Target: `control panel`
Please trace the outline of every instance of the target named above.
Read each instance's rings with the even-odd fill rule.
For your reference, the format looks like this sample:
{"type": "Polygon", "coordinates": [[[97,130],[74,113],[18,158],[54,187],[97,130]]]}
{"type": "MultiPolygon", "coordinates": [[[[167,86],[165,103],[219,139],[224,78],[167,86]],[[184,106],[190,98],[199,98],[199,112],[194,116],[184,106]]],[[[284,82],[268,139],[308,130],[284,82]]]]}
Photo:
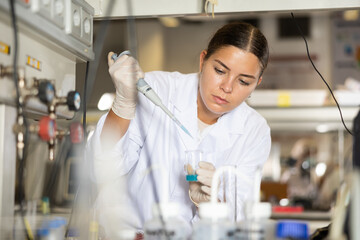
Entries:
{"type": "MultiPolygon", "coordinates": [[[[61,97],[74,90],[76,85],[76,63],[81,62],[90,61],[94,59],[93,45],[93,20],[94,10],[85,0],[15,0],[15,6],[16,20],[18,28],[18,67],[23,67],[26,80],[25,83],[28,87],[33,84],[34,79],[48,79],[55,87],[57,96],[61,97]]],[[[0,65],[4,67],[12,66],[14,50],[13,28],[11,22],[9,0],[0,1],[0,44],[0,65]]],[[[14,104],[14,87],[10,76],[5,76],[0,79],[0,103],[14,104]]],[[[47,107],[35,98],[27,100],[27,109],[38,113],[43,114],[47,112],[47,107]]],[[[70,120],[75,114],[64,106],[59,106],[56,110],[56,115],[70,120]]]]}
{"type": "MultiPolygon", "coordinates": [[[[83,60],[93,60],[94,58],[92,36],[93,38],[93,21],[94,11],[93,7],[84,0],[17,0],[15,5],[18,22],[25,28],[31,29],[38,34],[60,46],[83,60]]],[[[9,21],[9,11],[10,13],[9,1],[0,1],[0,12],[5,21],[9,21]]]]}

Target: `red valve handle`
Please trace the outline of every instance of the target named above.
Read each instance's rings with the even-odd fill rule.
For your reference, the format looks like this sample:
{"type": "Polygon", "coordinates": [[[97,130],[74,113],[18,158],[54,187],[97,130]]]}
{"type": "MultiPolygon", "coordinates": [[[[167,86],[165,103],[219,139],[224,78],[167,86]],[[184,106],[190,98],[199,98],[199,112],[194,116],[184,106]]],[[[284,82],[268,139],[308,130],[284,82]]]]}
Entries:
{"type": "Polygon", "coordinates": [[[49,141],[50,139],[54,139],[56,136],[56,124],[55,120],[50,118],[49,116],[44,116],[46,117],[42,117],[39,122],[39,129],[38,134],[41,139],[45,141],[49,141]]]}
{"type": "Polygon", "coordinates": [[[79,143],[83,142],[84,138],[84,132],[82,124],[78,122],[75,122],[70,125],[70,138],[72,143],[79,143]]]}

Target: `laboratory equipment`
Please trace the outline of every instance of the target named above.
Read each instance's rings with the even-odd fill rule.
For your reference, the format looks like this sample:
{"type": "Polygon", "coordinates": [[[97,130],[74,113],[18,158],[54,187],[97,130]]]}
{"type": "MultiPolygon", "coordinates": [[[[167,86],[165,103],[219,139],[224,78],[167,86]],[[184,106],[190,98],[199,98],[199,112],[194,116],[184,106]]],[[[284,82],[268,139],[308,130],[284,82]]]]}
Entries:
{"type": "Polygon", "coordinates": [[[66,219],[62,217],[57,217],[53,218],[44,220],[40,227],[37,231],[37,237],[42,240],[59,240],[64,239],[65,233],[65,226],[67,223],[66,219]]]}
{"type": "MultiPolygon", "coordinates": [[[[50,140],[55,138],[56,136],[56,123],[54,119],[52,119],[48,116],[45,116],[41,118],[38,125],[34,127],[38,134],[41,139],[45,141],[50,141],[50,140]]],[[[30,128],[31,130],[31,127],[30,128]]]]}
{"type": "Polygon", "coordinates": [[[201,161],[203,161],[203,152],[200,150],[188,150],[190,151],[185,151],[185,163],[186,163],[185,167],[186,175],[186,180],[189,181],[197,181],[197,177],[196,170],[199,168],[198,163],[201,161]]]}
{"type": "Polygon", "coordinates": [[[275,237],[275,222],[270,220],[270,218],[272,211],[272,207],[270,203],[266,202],[260,202],[260,192],[259,188],[261,182],[262,168],[258,167],[256,170],[253,185],[253,199],[246,199],[244,208],[244,212],[245,218],[239,222],[236,230],[235,239],[240,240],[245,240],[249,239],[254,240],[266,239],[271,240],[275,237]]]}
{"type": "Polygon", "coordinates": [[[152,210],[153,218],[145,223],[144,227],[145,233],[145,239],[150,240],[186,240],[190,236],[191,228],[189,224],[179,217],[180,212],[179,205],[174,202],[163,202],[158,204],[154,204],[152,210]],[[164,225],[160,218],[161,214],[166,224],[164,225]]]}
{"type": "Polygon", "coordinates": [[[150,240],[187,240],[191,233],[191,228],[190,224],[179,217],[180,213],[180,208],[177,202],[169,202],[169,183],[170,182],[166,181],[167,172],[163,166],[152,165],[148,174],[152,171],[160,171],[157,178],[161,181],[159,185],[161,186],[158,191],[160,191],[159,202],[152,205],[152,218],[144,223],[144,229],[145,239],[150,240]]]}
{"type": "Polygon", "coordinates": [[[271,204],[265,202],[261,203],[257,202],[258,203],[249,202],[251,203],[246,204],[244,208],[245,212],[245,220],[239,222],[236,229],[235,238],[237,240],[249,240],[247,239],[256,240],[270,240],[274,239],[275,233],[275,221],[270,221],[271,211],[271,204]]]}
{"type": "Polygon", "coordinates": [[[230,207],[228,203],[218,202],[218,194],[219,182],[220,176],[226,172],[231,172],[240,178],[243,183],[248,184],[252,184],[248,178],[236,168],[232,166],[223,166],[216,170],[212,179],[211,198],[211,202],[199,203],[199,210],[200,220],[194,224],[193,239],[197,240],[208,239],[235,239],[236,227],[235,223],[230,220],[230,207]]]}
{"type": "MultiPolygon", "coordinates": [[[[31,167],[33,163],[26,160],[22,153],[29,142],[38,141],[39,138],[27,138],[27,132],[31,134],[31,127],[38,134],[49,140],[54,138],[58,129],[67,128],[68,123],[56,121],[55,128],[55,118],[72,119],[75,114],[68,109],[76,109],[79,105],[79,95],[74,92],[66,96],[67,93],[75,89],[76,64],[94,59],[94,53],[92,48],[93,8],[84,0],[63,0],[45,1],[35,0],[33,1],[0,1],[0,8],[0,53],[0,133],[0,147],[1,151],[0,160],[1,191],[0,196],[0,239],[13,239],[15,196],[15,180],[17,175],[16,159],[23,159],[22,163],[26,161],[31,167]],[[55,101],[56,96],[64,97],[68,103],[68,107],[60,106],[54,112],[54,117],[46,122],[40,127],[38,122],[32,121],[41,119],[44,115],[48,116],[48,104],[55,101]],[[73,8],[79,10],[80,21],[77,29],[81,30],[79,35],[75,37],[75,31],[66,31],[67,24],[74,24],[73,8]],[[14,103],[18,102],[14,95],[17,84],[24,106],[20,114],[14,103]],[[13,72],[17,73],[17,79],[13,79],[13,72]]],[[[29,189],[34,189],[33,185],[42,186],[45,178],[41,178],[44,168],[37,163],[35,167],[36,171],[30,171],[27,166],[26,177],[37,179],[37,182],[25,181],[24,190],[27,195],[29,189]]],[[[28,156],[32,154],[34,149],[30,148],[26,151],[28,156]]],[[[24,229],[22,218],[19,222],[22,230],[24,229]]],[[[24,197],[19,197],[19,203],[24,197]]]]}
{"type": "Polygon", "coordinates": [[[200,220],[194,223],[193,228],[192,240],[207,240],[234,239],[235,228],[235,224],[229,220],[229,213],[230,211],[229,206],[225,203],[209,202],[199,203],[199,212],[200,220]]]}
{"type": "MultiPolygon", "coordinates": [[[[256,186],[256,180],[255,178],[255,183],[253,183],[249,180],[248,176],[244,175],[239,169],[234,166],[225,166],[218,168],[215,172],[212,179],[211,190],[211,200],[213,203],[217,202],[218,194],[218,189],[220,185],[219,181],[221,176],[225,173],[229,174],[230,173],[234,174],[237,177],[239,177],[240,181],[251,186],[257,187],[256,186]]],[[[237,202],[234,202],[233,207],[232,205],[233,210],[237,211],[236,215],[240,212],[237,206],[237,202]]],[[[255,194],[255,198],[253,199],[257,199],[258,193],[253,193],[255,194]]],[[[230,191],[230,189],[225,189],[225,191],[230,191]]],[[[229,206],[230,205],[229,203],[229,199],[227,202],[229,206]]],[[[234,196],[236,195],[236,191],[233,195],[234,196]]]]}
{"type": "MultiPolygon", "coordinates": [[[[139,78],[137,84],[137,88],[139,92],[140,92],[152,102],[157,106],[161,108],[181,129],[188,135],[192,138],[193,138],[191,134],[190,133],[180,121],[172,114],[168,108],[164,105],[159,97],[147,82],[142,78],[139,78]]],[[[112,59],[115,61],[120,57],[124,55],[129,55],[130,53],[129,51],[125,51],[121,53],[118,56],[115,54],[112,55],[112,59]]]]}
{"type": "Polygon", "coordinates": [[[55,91],[54,87],[52,83],[48,81],[43,81],[39,83],[38,90],[38,96],[41,102],[47,104],[53,101],[55,95],[55,91]]]}
{"type": "Polygon", "coordinates": [[[301,240],[307,240],[309,236],[309,229],[307,223],[303,222],[286,220],[282,221],[279,221],[276,225],[276,240],[284,240],[288,239],[301,240]]]}

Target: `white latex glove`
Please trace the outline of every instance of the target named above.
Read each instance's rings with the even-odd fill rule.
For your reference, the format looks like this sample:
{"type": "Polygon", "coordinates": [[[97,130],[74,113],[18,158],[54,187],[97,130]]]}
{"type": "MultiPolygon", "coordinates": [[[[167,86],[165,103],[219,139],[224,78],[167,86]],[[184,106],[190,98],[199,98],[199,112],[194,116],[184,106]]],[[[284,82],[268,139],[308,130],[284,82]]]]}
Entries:
{"type": "Polygon", "coordinates": [[[199,167],[196,171],[198,181],[196,182],[189,182],[189,196],[192,201],[197,207],[200,202],[206,202],[210,201],[211,197],[211,191],[212,179],[216,169],[212,163],[202,161],[200,162],[199,163],[199,167]]]}
{"type": "Polygon", "coordinates": [[[116,89],[116,95],[112,107],[112,111],[118,116],[122,118],[129,119],[133,119],[135,115],[135,111],[137,100],[137,90],[136,85],[139,78],[143,78],[144,74],[141,69],[136,59],[128,55],[123,55],[115,62],[110,58],[114,53],[109,51],[108,58],[109,72],[116,89]]]}

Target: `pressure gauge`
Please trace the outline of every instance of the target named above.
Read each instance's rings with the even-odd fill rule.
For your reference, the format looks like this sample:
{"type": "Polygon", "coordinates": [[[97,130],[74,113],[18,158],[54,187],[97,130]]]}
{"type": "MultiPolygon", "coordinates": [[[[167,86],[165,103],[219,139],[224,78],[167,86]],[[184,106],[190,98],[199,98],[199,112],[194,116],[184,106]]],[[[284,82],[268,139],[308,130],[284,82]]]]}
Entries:
{"type": "Polygon", "coordinates": [[[55,120],[50,118],[49,116],[44,116],[46,117],[42,117],[39,122],[39,127],[38,134],[41,139],[45,141],[49,141],[50,139],[54,139],[56,136],[56,124],[55,120]]]}
{"type": "Polygon", "coordinates": [[[74,26],[78,26],[76,27],[80,26],[80,20],[81,22],[80,15],[80,14],[78,10],[74,10],[73,15],[73,22],[74,26]]]}
{"type": "Polygon", "coordinates": [[[63,0],[55,0],[55,14],[60,16],[61,15],[63,14],[64,9],[64,5],[63,0]]]}
{"type": "Polygon", "coordinates": [[[39,83],[38,90],[38,96],[41,102],[47,104],[53,101],[55,94],[55,90],[53,84],[48,81],[43,81],[39,83]]]}
{"type": "Polygon", "coordinates": [[[80,109],[81,101],[80,94],[76,91],[70,91],[67,96],[67,101],[68,109],[72,111],[78,111],[80,109]]]}
{"type": "Polygon", "coordinates": [[[91,24],[89,19],[87,18],[85,18],[84,21],[83,25],[84,23],[84,30],[86,34],[90,34],[91,30],[91,24]]]}

